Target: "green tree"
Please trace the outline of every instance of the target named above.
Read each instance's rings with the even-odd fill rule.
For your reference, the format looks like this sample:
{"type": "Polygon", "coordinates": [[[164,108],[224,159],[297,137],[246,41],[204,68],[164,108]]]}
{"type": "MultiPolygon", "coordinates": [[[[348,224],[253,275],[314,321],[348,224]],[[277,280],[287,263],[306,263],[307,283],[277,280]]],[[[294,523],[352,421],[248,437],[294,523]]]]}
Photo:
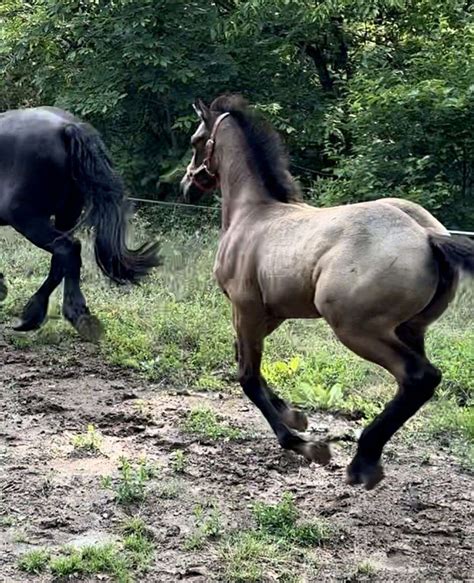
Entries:
{"type": "Polygon", "coordinates": [[[225,90],[241,92],[269,116],[289,144],[294,170],[316,204],[334,204],[394,195],[415,199],[454,226],[472,226],[474,215],[473,179],[474,9],[466,0],[193,0],[35,0],[5,0],[0,7],[0,62],[4,81],[0,90],[0,105],[3,109],[41,103],[60,105],[91,121],[103,132],[117,162],[134,191],[163,197],[173,191],[188,155],[188,138],[195,121],[190,105],[197,95],[209,100],[225,90]]]}

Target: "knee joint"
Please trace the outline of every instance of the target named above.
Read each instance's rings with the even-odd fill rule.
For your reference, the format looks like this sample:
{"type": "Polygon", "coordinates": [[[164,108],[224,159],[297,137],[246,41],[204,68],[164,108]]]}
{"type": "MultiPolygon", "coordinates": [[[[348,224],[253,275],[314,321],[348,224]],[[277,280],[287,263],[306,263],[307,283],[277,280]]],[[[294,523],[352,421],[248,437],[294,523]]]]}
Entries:
{"type": "Polygon", "coordinates": [[[440,370],[428,363],[418,374],[410,375],[407,385],[415,391],[423,401],[427,401],[433,397],[436,387],[440,384],[442,377],[440,370]]]}
{"type": "Polygon", "coordinates": [[[259,386],[259,378],[258,376],[247,371],[241,371],[238,375],[238,381],[246,394],[254,389],[259,386]]]}

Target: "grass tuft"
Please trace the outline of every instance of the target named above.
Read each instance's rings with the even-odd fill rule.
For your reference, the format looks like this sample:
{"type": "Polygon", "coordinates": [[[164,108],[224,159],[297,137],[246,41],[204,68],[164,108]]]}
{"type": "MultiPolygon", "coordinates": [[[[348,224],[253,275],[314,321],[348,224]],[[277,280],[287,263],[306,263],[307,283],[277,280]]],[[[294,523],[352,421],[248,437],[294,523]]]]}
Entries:
{"type": "Polygon", "coordinates": [[[184,546],[185,550],[195,550],[203,548],[209,540],[217,540],[222,535],[223,531],[222,518],[218,508],[213,504],[205,506],[198,504],[194,507],[193,512],[195,519],[195,530],[186,538],[184,546]]]}
{"type": "Polygon", "coordinates": [[[137,462],[133,462],[126,458],[120,458],[119,473],[119,477],[115,481],[110,477],[104,477],[102,480],[103,487],[110,489],[114,491],[117,503],[125,506],[143,502],[147,496],[149,483],[156,473],[155,468],[142,459],[137,462]]]}
{"type": "Polygon", "coordinates": [[[103,442],[103,438],[100,432],[96,430],[95,426],[93,424],[89,424],[85,433],[75,435],[71,437],[71,442],[75,450],[85,452],[100,452],[100,448],[103,442]]]}
{"type": "Polygon", "coordinates": [[[185,473],[188,462],[185,453],[181,450],[176,450],[172,456],[171,462],[171,466],[174,472],[181,474],[185,473]]]}
{"type": "Polygon", "coordinates": [[[319,520],[304,522],[300,520],[299,512],[291,494],[285,492],[280,502],[273,504],[258,502],[252,507],[252,514],[256,527],[236,532],[225,538],[220,548],[222,564],[222,580],[230,582],[253,582],[270,580],[272,576],[276,580],[289,582],[305,580],[301,578],[302,573],[300,568],[307,570],[311,561],[306,554],[305,547],[318,547],[332,539],[333,531],[326,522],[319,520]],[[295,568],[295,563],[300,566],[295,568]]]}
{"type": "Polygon", "coordinates": [[[196,435],[199,437],[212,440],[223,439],[238,439],[244,437],[241,430],[219,420],[218,416],[213,410],[206,407],[198,407],[189,412],[183,425],[183,429],[188,433],[196,435]]]}
{"type": "Polygon", "coordinates": [[[84,577],[96,575],[108,575],[119,583],[132,583],[135,579],[135,575],[142,574],[148,570],[154,555],[155,549],[150,531],[142,519],[137,516],[126,520],[121,528],[124,535],[122,542],[87,546],[80,548],[64,547],[53,553],[47,550],[37,550],[28,552],[20,558],[18,565],[22,571],[32,574],[40,574],[49,571],[55,579],[68,579],[72,577],[84,577]]]}
{"type": "Polygon", "coordinates": [[[260,532],[277,538],[283,541],[301,546],[315,546],[320,545],[330,540],[333,534],[327,523],[322,521],[302,522],[299,521],[299,513],[293,498],[290,493],[285,493],[281,501],[275,504],[269,504],[261,502],[257,502],[253,507],[252,512],[258,528],[260,532]]]}
{"type": "Polygon", "coordinates": [[[32,574],[39,574],[45,571],[48,565],[50,555],[48,551],[43,549],[39,549],[37,550],[33,550],[26,553],[19,559],[18,564],[19,569],[27,573],[32,574]]]}
{"type": "Polygon", "coordinates": [[[287,583],[295,583],[300,580],[291,561],[291,555],[281,547],[279,543],[270,537],[265,537],[254,531],[245,531],[229,537],[221,547],[220,556],[222,567],[221,580],[226,583],[259,583],[270,579],[273,574],[273,580],[281,581],[287,583]]]}

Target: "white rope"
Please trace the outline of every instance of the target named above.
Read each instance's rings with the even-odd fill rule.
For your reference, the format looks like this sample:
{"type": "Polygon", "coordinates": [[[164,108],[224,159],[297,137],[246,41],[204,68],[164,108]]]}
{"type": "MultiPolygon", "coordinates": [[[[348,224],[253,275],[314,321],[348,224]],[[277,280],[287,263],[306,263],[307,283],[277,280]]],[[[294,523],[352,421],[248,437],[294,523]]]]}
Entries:
{"type": "Polygon", "coordinates": [[[201,205],[197,205],[188,203],[168,202],[162,201],[158,201],[150,199],[144,199],[140,198],[128,197],[129,200],[136,202],[147,203],[161,206],[176,207],[194,208],[202,210],[203,209],[211,210],[215,211],[219,211],[221,209],[218,207],[213,207],[201,205]]]}
{"type": "MultiPolygon", "coordinates": [[[[129,197],[129,200],[142,203],[154,204],[159,206],[176,207],[193,208],[203,210],[207,210],[218,211],[221,209],[218,207],[213,207],[193,204],[173,202],[158,201],[150,199],[136,198],[129,197]]],[[[450,234],[455,235],[460,235],[474,238],[474,231],[470,231],[448,230],[450,234]]]]}

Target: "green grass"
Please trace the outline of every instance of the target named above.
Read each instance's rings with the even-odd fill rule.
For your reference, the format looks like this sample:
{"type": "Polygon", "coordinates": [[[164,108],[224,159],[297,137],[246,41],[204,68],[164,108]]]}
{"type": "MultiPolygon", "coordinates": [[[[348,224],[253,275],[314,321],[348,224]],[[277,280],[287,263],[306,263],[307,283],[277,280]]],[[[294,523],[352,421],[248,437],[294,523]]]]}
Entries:
{"type": "Polygon", "coordinates": [[[271,572],[277,581],[297,582],[306,580],[309,571],[314,576],[312,569],[313,560],[310,555],[310,550],[327,543],[333,538],[334,532],[327,522],[320,520],[302,521],[298,509],[292,496],[288,492],[282,496],[281,501],[274,504],[258,502],[251,508],[254,526],[244,530],[239,530],[227,536],[220,546],[221,570],[221,580],[231,583],[249,583],[267,580],[271,572]]]}
{"type": "Polygon", "coordinates": [[[242,431],[220,420],[217,414],[211,409],[204,407],[199,407],[189,411],[183,424],[183,430],[198,437],[212,440],[223,439],[237,439],[243,437],[242,431]]]}
{"type": "Polygon", "coordinates": [[[89,424],[85,433],[73,435],[71,438],[71,442],[75,450],[82,452],[91,452],[93,453],[100,452],[100,448],[103,442],[103,438],[100,432],[96,430],[93,424],[89,424]]]}
{"type": "Polygon", "coordinates": [[[188,462],[186,455],[182,450],[177,450],[172,454],[171,465],[174,472],[180,474],[185,473],[188,462]]]}
{"type": "Polygon", "coordinates": [[[49,562],[50,556],[49,552],[44,549],[36,549],[38,550],[33,550],[26,553],[19,559],[18,564],[19,569],[27,573],[32,574],[39,574],[46,570],[49,562]]]}
{"type": "Polygon", "coordinates": [[[109,544],[97,545],[84,547],[80,549],[63,549],[61,555],[53,557],[50,561],[49,567],[53,576],[60,578],[66,578],[71,576],[76,573],[80,575],[109,574],[121,583],[127,583],[132,581],[129,562],[117,544],[109,544]]]}
{"type": "Polygon", "coordinates": [[[16,521],[14,517],[10,515],[2,515],[4,516],[0,516],[0,528],[8,528],[14,525],[16,521]]]}
{"type": "Polygon", "coordinates": [[[357,564],[355,571],[355,576],[361,576],[365,578],[372,578],[376,575],[377,571],[376,567],[373,563],[368,560],[364,560],[357,564]]]}
{"type": "Polygon", "coordinates": [[[165,481],[161,481],[158,487],[157,492],[158,496],[163,499],[175,499],[179,497],[182,492],[184,488],[183,484],[179,480],[175,479],[165,481]]]}
{"type": "Polygon", "coordinates": [[[116,575],[120,573],[126,572],[127,568],[126,564],[120,556],[118,549],[114,543],[94,546],[87,546],[80,549],[71,549],[63,551],[67,554],[53,558],[50,563],[51,572],[58,577],[66,577],[75,573],[83,574],[106,573],[110,573],[116,575]]]}
{"type": "MultiPolygon", "coordinates": [[[[172,228],[155,227],[161,234],[165,264],[139,287],[127,289],[109,285],[93,265],[90,244],[85,245],[83,287],[91,309],[105,324],[106,334],[100,348],[106,361],[136,369],[159,384],[206,390],[234,390],[236,371],[232,346],[233,336],[230,305],[212,279],[212,268],[217,241],[217,229],[178,219],[172,228]]],[[[322,321],[294,321],[283,324],[266,342],[262,369],[271,386],[291,402],[308,409],[326,409],[356,415],[366,420],[373,418],[395,392],[394,380],[381,369],[360,359],[345,348],[322,321]]],[[[448,311],[428,333],[427,350],[433,361],[444,373],[443,383],[437,392],[436,405],[427,407],[417,415],[424,422],[419,425],[411,423],[403,435],[409,435],[411,425],[416,427],[418,437],[428,440],[453,438],[457,452],[467,451],[472,443],[472,419],[474,364],[474,328],[472,324],[474,296],[467,286],[457,297],[448,311]]],[[[6,321],[19,314],[26,301],[42,282],[49,267],[49,257],[7,228],[0,231],[0,265],[8,266],[5,272],[10,293],[0,310],[0,320],[6,321]]],[[[39,332],[26,335],[7,334],[7,339],[20,348],[78,341],[74,330],[58,316],[60,312],[60,297],[57,293],[51,301],[50,320],[39,332]]],[[[215,423],[201,413],[202,428],[208,423],[210,435],[215,432],[215,440],[226,436],[219,433],[220,422],[215,423]]],[[[139,224],[137,230],[139,239],[143,230],[139,224]]]]}
{"type": "Polygon", "coordinates": [[[133,504],[138,504],[144,501],[148,493],[149,485],[150,480],[155,476],[156,470],[145,460],[141,460],[134,462],[122,456],[118,470],[118,478],[114,479],[109,476],[102,479],[102,486],[114,492],[117,503],[125,506],[133,504]]]}
{"type": "Polygon", "coordinates": [[[58,550],[39,549],[26,553],[19,559],[18,564],[19,569],[30,574],[38,574],[50,572],[55,580],[67,580],[72,577],[83,577],[95,575],[107,575],[119,583],[132,583],[149,569],[155,552],[155,546],[150,531],[143,520],[139,517],[130,517],[122,525],[122,540],[105,544],[87,546],[79,548],[63,547],[58,550]]]}
{"type": "Polygon", "coordinates": [[[308,522],[300,521],[299,512],[295,504],[293,497],[289,493],[285,493],[282,497],[281,501],[273,505],[261,502],[256,503],[252,509],[252,513],[257,526],[258,530],[265,535],[274,537],[282,542],[304,546],[317,546],[329,541],[333,536],[333,532],[325,521],[320,520],[308,522]]]}
{"type": "Polygon", "coordinates": [[[287,583],[295,583],[301,580],[295,573],[295,566],[292,561],[292,556],[287,552],[273,539],[263,537],[257,533],[250,531],[246,531],[229,537],[220,549],[220,557],[222,568],[221,581],[228,583],[259,583],[269,579],[265,576],[273,572],[275,580],[287,583]]]}
{"type": "Polygon", "coordinates": [[[208,541],[216,540],[223,534],[223,529],[222,518],[218,508],[211,503],[207,505],[197,504],[193,510],[195,526],[194,530],[186,538],[184,545],[184,549],[188,551],[202,549],[208,541]]]}

